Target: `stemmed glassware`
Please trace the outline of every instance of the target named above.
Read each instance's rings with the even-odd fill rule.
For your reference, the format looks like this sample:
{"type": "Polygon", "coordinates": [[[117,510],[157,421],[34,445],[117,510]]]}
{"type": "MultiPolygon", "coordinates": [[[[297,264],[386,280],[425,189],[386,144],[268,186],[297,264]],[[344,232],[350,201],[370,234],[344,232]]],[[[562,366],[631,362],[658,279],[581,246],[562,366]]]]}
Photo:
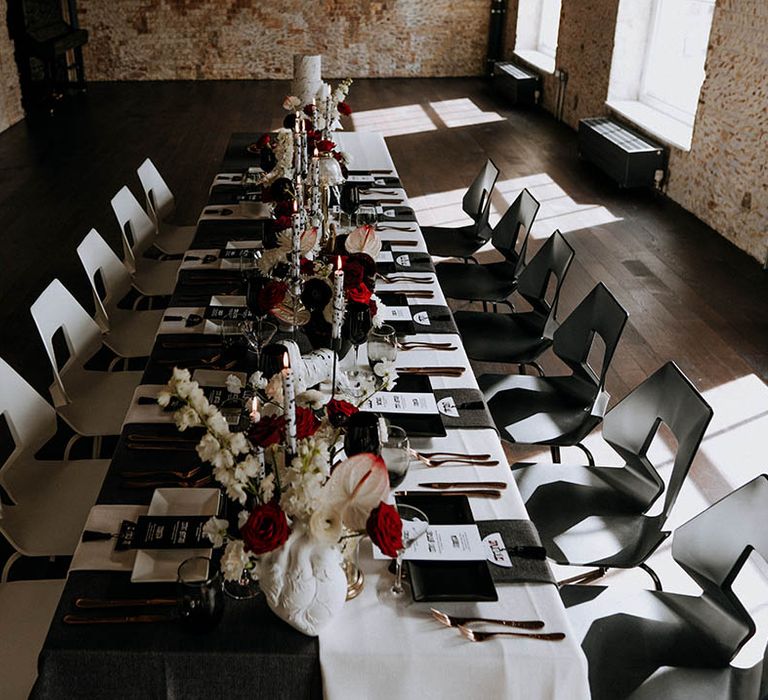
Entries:
{"type": "Polygon", "coordinates": [[[389,477],[390,489],[397,488],[405,479],[411,460],[409,439],[405,430],[399,426],[389,425],[387,429],[387,435],[381,444],[381,456],[385,463],[389,477]]]}
{"type": "Polygon", "coordinates": [[[405,591],[402,578],[402,563],[405,552],[420,538],[425,535],[429,527],[429,520],[427,515],[422,511],[414,506],[397,503],[396,507],[402,523],[402,548],[398,550],[395,562],[395,578],[393,584],[385,593],[385,597],[400,603],[404,597],[405,591]]]}
{"type": "Polygon", "coordinates": [[[354,302],[350,302],[347,306],[347,313],[345,321],[345,327],[346,335],[355,347],[355,366],[344,373],[353,393],[359,393],[363,383],[363,373],[359,366],[359,346],[366,341],[372,325],[369,304],[354,302]]]}
{"type": "Polygon", "coordinates": [[[384,361],[393,362],[396,360],[398,349],[396,331],[391,325],[384,324],[378,328],[373,328],[369,333],[367,343],[367,353],[369,364],[372,368],[378,363],[384,361]]]}
{"type": "Polygon", "coordinates": [[[178,603],[179,617],[188,629],[197,632],[206,632],[212,630],[219,622],[223,614],[224,602],[221,574],[208,557],[194,557],[184,561],[178,568],[177,577],[178,603]]]}

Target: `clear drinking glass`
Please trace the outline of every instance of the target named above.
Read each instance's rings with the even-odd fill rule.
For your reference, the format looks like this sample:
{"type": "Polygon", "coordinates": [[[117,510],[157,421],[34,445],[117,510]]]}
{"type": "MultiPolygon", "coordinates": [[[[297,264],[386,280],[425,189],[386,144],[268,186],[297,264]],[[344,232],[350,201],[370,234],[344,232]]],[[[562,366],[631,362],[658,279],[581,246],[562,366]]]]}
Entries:
{"type": "Polygon", "coordinates": [[[214,568],[210,559],[206,557],[194,557],[184,561],[179,567],[177,573],[178,607],[180,620],[189,630],[197,632],[204,632],[212,630],[220,621],[223,613],[224,599],[221,575],[219,571],[214,568]]]}
{"type": "Polygon", "coordinates": [[[425,535],[429,527],[429,520],[426,514],[418,508],[405,504],[397,504],[396,507],[402,522],[402,548],[398,551],[396,559],[395,578],[392,586],[386,591],[386,597],[398,603],[403,600],[405,592],[402,579],[402,562],[405,552],[420,538],[425,535]]]}
{"type": "Polygon", "coordinates": [[[220,322],[220,331],[222,346],[224,349],[231,348],[238,344],[238,340],[243,331],[243,321],[230,319],[222,319],[220,322]]]}
{"type": "Polygon", "coordinates": [[[367,353],[369,365],[373,368],[375,364],[384,361],[395,362],[398,350],[396,331],[391,325],[384,324],[378,328],[374,328],[369,332],[367,342],[367,353]]]}
{"type": "Polygon", "coordinates": [[[374,225],[377,223],[378,217],[375,206],[367,205],[360,205],[354,214],[355,222],[358,227],[366,225],[374,225]]]}
{"type": "Polygon", "coordinates": [[[381,445],[381,456],[385,463],[389,476],[390,488],[397,488],[405,479],[411,460],[409,439],[404,429],[398,426],[388,425],[386,438],[381,445]]]}

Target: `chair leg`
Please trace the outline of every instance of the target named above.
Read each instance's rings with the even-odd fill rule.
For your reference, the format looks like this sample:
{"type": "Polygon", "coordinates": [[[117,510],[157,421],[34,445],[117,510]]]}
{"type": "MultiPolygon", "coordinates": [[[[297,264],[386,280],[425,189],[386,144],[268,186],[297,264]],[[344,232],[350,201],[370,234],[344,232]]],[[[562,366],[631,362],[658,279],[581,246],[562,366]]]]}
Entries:
{"type": "Polygon", "coordinates": [[[662,583],[657,573],[646,563],[642,563],[638,566],[647,573],[648,573],[654,583],[655,589],[657,591],[663,591],[662,583]]]}
{"type": "Polygon", "coordinates": [[[527,364],[530,364],[537,371],[540,377],[544,377],[545,375],[544,371],[540,365],[536,362],[532,362],[527,364]]]}
{"type": "Polygon", "coordinates": [[[12,567],[15,562],[22,558],[22,556],[18,551],[14,551],[9,557],[6,561],[0,576],[0,582],[6,583],[12,567]]]}
{"type": "Polygon", "coordinates": [[[498,313],[498,306],[496,302],[494,302],[493,305],[493,311],[494,313],[498,313]]]}
{"type": "Polygon", "coordinates": [[[488,312],[488,308],[487,301],[484,300],[482,303],[483,305],[483,312],[487,313],[488,312]]]}
{"type": "Polygon", "coordinates": [[[550,447],[552,458],[555,463],[560,463],[561,459],[560,451],[560,447],[556,445],[551,445],[550,447]]]}
{"type": "Polygon", "coordinates": [[[583,451],[587,458],[589,466],[595,467],[595,463],[594,458],[590,451],[581,443],[577,443],[576,446],[583,451]]]}
{"type": "Polygon", "coordinates": [[[518,365],[518,373],[522,375],[526,375],[526,365],[522,363],[518,365]]]}
{"type": "Polygon", "coordinates": [[[602,577],[607,573],[608,569],[607,567],[599,567],[599,568],[589,571],[583,573],[557,582],[558,587],[571,584],[586,584],[596,580],[602,577]]]}

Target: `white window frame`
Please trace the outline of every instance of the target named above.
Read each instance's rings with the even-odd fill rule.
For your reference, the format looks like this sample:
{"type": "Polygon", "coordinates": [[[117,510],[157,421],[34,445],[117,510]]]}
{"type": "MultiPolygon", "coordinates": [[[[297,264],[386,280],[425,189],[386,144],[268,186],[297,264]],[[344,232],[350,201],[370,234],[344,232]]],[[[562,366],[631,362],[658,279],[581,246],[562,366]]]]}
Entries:
{"type": "Polygon", "coordinates": [[[554,73],[556,62],[557,44],[562,7],[562,0],[520,0],[516,30],[515,54],[527,62],[548,73],[554,73]],[[545,26],[543,20],[546,15],[551,17],[553,8],[556,12],[557,25],[553,35],[551,26],[545,26]],[[545,39],[554,36],[554,47],[545,39]],[[545,13],[545,8],[551,11],[545,13]]]}
{"type": "Polygon", "coordinates": [[[562,0],[540,0],[541,6],[539,16],[539,23],[537,43],[537,51],[554,59],[556,58],[557,48],[559,37],[559,28],[562,9],[562,0]],[[555,39],[554,46],[550,46],[546,41],[544,36],[546,27],[544,21],[546,5],[552,6],[552,9],[556,9],[555,15],[557,23],[554,34],[555,39]]]}
{"type": "MultiPolygon", "coordinates": [[[[649,79],[649,64],[658,44],[659,26],[661,19],[661,5],[666,2],[676,2],[680,0],[654,0],[653,4],[650,31],[649,31],[638,94],[638,101],[660,112],[689,126],[693,127],[698,109],[695,107],[693,113],[685,111],[654,94],[653,87],[649,79]]],[[[715,7],[716,0],[690,0],[715,7]]]]}

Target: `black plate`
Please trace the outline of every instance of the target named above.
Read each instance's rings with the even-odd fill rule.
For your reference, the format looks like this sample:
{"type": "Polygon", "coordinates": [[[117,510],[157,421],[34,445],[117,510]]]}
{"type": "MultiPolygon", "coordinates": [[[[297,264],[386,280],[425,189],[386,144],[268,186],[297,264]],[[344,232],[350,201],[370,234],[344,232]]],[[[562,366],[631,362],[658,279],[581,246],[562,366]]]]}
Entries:
{"type": "MultiPolygon", "coordinates": [[[[483,601],[491,602],[499,599],[486,561],[446,562],[431,562],[406,561],[414,601],[419,602],[483,601]]],[[[430,524],[438,525],[453,524],[470,524],[475,522],[468,499],[464,496],[428,496],[419,496],[397,497],[398,503],[406,503],[422,510],[430,518],[430,524]]]]}
{"type": "MultiPolygon", "coordinates": [[[[389,421],[393,425],[403,428],[410,437],[443,437],[447,434],[440,414],[410,414],[397,412],[399,413],[382,413],[389,421]]],[[[394,391],[406,393],[433,393],[432,387],[428,377],[413,375],[400,375],[394,391]]]]}

